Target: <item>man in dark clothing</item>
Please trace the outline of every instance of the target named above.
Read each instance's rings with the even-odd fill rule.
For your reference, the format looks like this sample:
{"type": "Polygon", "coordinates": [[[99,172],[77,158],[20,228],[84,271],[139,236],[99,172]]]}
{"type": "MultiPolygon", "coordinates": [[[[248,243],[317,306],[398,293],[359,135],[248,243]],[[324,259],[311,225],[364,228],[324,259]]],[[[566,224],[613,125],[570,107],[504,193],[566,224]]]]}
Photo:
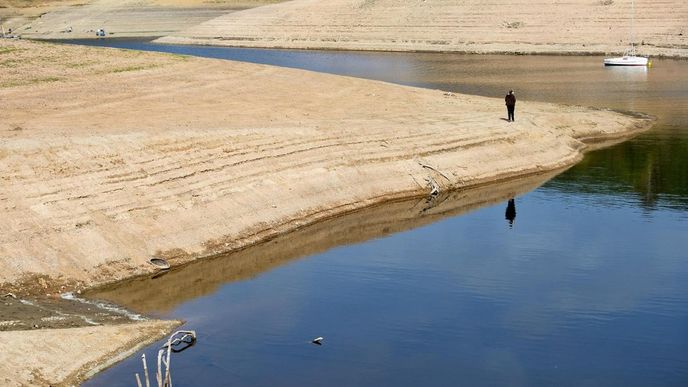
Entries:
{"type": "Polygon", "coordinates": [[[508,115],[508,121],[510,122],[514,121],[514,113],[516,101],[516,98],[513,92],[513,90],[510,90],[508,94],[505,97],[505,102],[507,107],[508,115]]]}

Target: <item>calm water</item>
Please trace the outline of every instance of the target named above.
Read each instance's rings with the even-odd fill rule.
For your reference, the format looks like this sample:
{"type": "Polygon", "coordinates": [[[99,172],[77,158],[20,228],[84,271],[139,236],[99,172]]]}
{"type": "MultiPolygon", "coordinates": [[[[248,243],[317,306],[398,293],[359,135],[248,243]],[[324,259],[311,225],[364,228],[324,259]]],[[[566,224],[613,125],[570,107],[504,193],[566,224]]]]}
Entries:
{"type": "MultiPolygon", "coordinates": [[[[430,203],[423,200],[395,203],[327,222],[231,256],[205,261],[155,279],[139,279],[100,294],[153,316],[182,319],[200,335],[198,345],[172,357],[174,385],[295,386],[522,386],[688,386],[688,71],[688,61],[656,60],[652,69],[604,69],[600,57],[523,57],[256,50],[152,45],[142,41],[101,41],[119,47],[166,51],[304,68],[466,93],[500,97],[512,87],[522,103],[537,100],[641,111],[658,116],[654,130],[615,147],[591,153],[578,165],[548,181],[546,176],[453,194],[430,203]],[[514,225],[505,220],[506,201],[516,191],[514,225]],[[325,338],[322,347],[308,343],[317,335],[325,338]]],[[[140,365],[138,354],[85,383],[90,386],[132,386],[140,365]]],[[[152,359],[157,345],[145,350],[152,359]]]]}

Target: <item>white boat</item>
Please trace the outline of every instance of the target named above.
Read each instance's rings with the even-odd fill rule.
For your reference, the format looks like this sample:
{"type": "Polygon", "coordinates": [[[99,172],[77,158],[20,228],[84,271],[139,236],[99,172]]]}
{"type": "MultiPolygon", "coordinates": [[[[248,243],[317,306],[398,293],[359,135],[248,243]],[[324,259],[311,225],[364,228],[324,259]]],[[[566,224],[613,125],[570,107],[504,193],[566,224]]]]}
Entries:
{"type": "Polygon", "coordinates": [[[604,66],[650,66],[651,63],[647,57],[639,56],[636,55],[635,47],[634,40],[635,42],[634,29],[634,2],[631,0],[632,18],[630,40],[631,47],[627,49],[621,57],[607,58],[604,59],[604,66]]]}
{"type": "Polygon", "coordinates": [[[604,60],[604,66],[646,66],[650,63],[648,58],[636,55],[634,47],[626,51],[622,57],[606,58],[604,60]]]}

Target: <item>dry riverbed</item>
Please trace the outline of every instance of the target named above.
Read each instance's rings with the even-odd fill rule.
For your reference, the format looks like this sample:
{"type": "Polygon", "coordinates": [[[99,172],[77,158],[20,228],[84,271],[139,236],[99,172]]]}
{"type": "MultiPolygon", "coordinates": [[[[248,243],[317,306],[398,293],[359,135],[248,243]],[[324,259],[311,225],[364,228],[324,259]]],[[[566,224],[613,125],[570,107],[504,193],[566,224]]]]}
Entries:
{"type": "MultiPolygon", "coordinates": [[[[447,192],[570,166],[580,159],[592,140],[619,141],[650,127],[652,119],[602,110],[542,103],[520,103],[517,123],[505,123],[503,100],[463,95],[269,66],[160,54],[70,46],[0,39],[0,99],[3,108],[0,123],[0,209],[5,220],[0,227],[0,290],[9,306],[21,309],[18,298],[54,308],[50,295],[76,291],[156,271],[147,261],[154,256],[164,257],[174,266],[242,248],[365,207],[411,196],[426,196],[434,188],[447,192]]],[[[18,327],[35,329],[2,333],[14,349],[2,356],[30,353],[21,362],[3,359],[7,384],[45,384],[77,380],[130,345],[165,333],[177,323],[141,322],[111,325],[103,315],[103,326],[36,330],[32,321],[52,320],[36,311],[35,317],[5,317],[18,327]],[[75,367],[66,372],[60,368],[71,361],[75,367]],[[83,347],[72,344],[83,339],[83,347]]],[[[92,318],[81,311],[73,311],[73,321],[92,318]]]]}

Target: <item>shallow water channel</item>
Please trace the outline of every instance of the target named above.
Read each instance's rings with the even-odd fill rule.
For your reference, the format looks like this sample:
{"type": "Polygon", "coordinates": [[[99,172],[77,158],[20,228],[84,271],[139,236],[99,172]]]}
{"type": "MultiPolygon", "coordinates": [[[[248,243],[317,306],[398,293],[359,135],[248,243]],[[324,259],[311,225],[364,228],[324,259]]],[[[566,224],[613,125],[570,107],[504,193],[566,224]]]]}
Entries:
{"type": "MultiPolygon", "coordinates": [[[[197,345],[172,357],[173,380],[176,386],[497,386],[688,386],[688,61],[655,60],[652,69],[604,68],[600,57],[505,56],[403,53],[370,53],[264,50],[154,45],[141,41],[102,40],[81,43],[173,52],[287,66],[500,98],[513,87],[521,105],[533,100],[640,111],[659,117],[653,130],[617,146],[590,153],[580,164],[558,175],[541,176],[446,195],[431,202],[420,200],[392,203],[322,223],[232,255],[203,261],[154,279],[137,279],[103,291],[99,295],[151,316],[187,320],[185,327],[199,332],[197,345]],[[507,200],[514,195],[515,211],[507,211],[507,200]],[[325,337],[321,347],[310,343],[316,336],[325,337]]],[[[87,382],[86,386],[135,386],[134,372],[141,372],[139,353],[87,382]]],[[[160,342],[144,350],[152,360],[160,342]]]]}

